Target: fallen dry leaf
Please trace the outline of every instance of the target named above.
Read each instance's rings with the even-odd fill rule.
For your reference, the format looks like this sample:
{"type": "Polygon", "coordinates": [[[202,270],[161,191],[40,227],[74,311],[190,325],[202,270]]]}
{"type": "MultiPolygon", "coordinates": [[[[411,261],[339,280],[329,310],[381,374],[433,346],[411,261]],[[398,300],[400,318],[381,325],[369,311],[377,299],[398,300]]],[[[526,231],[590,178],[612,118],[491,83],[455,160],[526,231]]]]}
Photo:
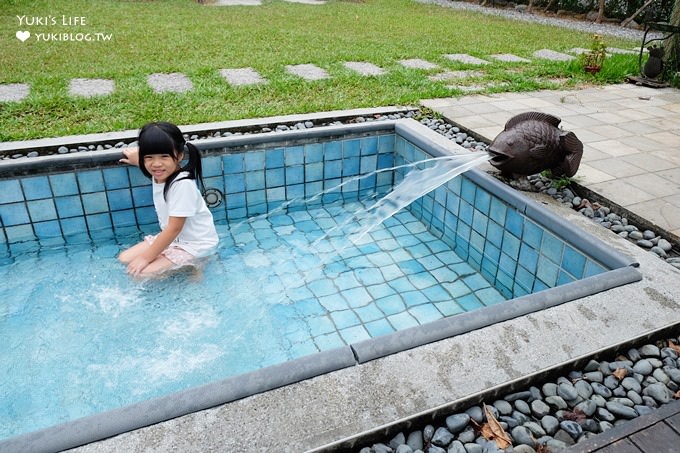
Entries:
{"type": "Polygon", "coordinates": [[[494,441],[497,445],[499,449],[503,450],[512,445],[512,441],[509,435],[504,430],[491,411],[487,405],[483,404],[483,410],[487,420],[487,423],[483,424],[481,428],[481,434],[485,439],[494,441]]]}
{"type": "Polygon", "coordinates": [[[574,410],[572,411],[564,411],[562,415],[563,419],[574,421],[578,423],[578,422],[582,421],[587,418],[585,414],[578,408],[574,408],[574,410]]]}
{"type": "Polygon", "coordinates": [[[675,392],[672,396],[674,399],[680,399],[680,390],[679,390],[675,392]]]}
{"type": "Polygon", "coordinates": [[[674,350],[679,354],[680,354],[680,345],[674,343],[669,340],[668,343],[668,347],[674,350]]]}
{"type": "Polygon", "coordinates": [[[612,373],[620,382],[627,374],[627,372],[625,368],[618,368],[612,373]]]}

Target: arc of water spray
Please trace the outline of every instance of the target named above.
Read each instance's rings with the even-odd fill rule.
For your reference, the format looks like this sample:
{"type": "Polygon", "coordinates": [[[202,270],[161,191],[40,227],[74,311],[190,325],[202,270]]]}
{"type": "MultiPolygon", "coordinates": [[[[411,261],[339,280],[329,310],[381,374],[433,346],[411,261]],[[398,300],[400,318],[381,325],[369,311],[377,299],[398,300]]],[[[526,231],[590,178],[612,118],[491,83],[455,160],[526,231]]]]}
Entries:
{"type": "MultiPolygon", "coordinates": [[[[469,153],[425,159],[419,161],[376,170],[366,174],[353,177],[337,185],[324,190],[308,198],[298,197],[284,202],[274,209],[265,213],[255,216],[247,218],[229,227],[231,231],[244,224],[251,223],[271,216],[278,213],[283,212],[294,203],[307,204],[315,201],[327,194],[339,191],[347,185],[370,177],[384,172],[393,171],[405,168],[413,168],[417,166],[431,162],[443,161],[448,161],[459,158],[463,159],[468,158],[484,156],[479,162],[490,159],[490,157],[487,153],[469,153]]],[[[461,171],[461,173],[479,163],[478,162],[461,171]]]]}
{"type": "Polygon", "coordinates": [[[314,242],[314,245],[327,238],[334,232],[345,227],[352,222],[364,223],[364,226],[348,234],[352,243],[356,244],[371,230],[417,199],[421,197],[457,176],[487,160],[491,157],[486,153],[471,152],[469,153],[446,156],[419,161],[412,164],[403,165],[395,168],[414,167],[428,162],[435,161],[435,166],[420,169],[414,168],[386,195],[367,208],[358,211],[340,224],[330,230],[323,236],[314,242]]]}

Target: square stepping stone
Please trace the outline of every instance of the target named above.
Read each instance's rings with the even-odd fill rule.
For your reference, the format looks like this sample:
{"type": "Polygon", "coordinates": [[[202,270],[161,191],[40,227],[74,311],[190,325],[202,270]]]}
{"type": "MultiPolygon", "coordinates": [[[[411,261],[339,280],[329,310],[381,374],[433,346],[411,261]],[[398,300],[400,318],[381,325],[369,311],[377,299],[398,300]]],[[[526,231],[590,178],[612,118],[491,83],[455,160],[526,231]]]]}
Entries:
{"type": "Polygon", "coordinates": [[[437,69],[440,67],[435,64],[425,60],[419,59],[406,59],[404,60],[399,60],[398,63],[407,68],[418,69],[424,69],[428,70],[433,69],[437,69]]]}
{"type": "Polygon", "coordinates": [[[181,73],[172,73],[168,74],[156,73],[148,76],[147,78],[147,82],[156,93],[175,92],[180,93],[188,91],[192,89],[193,85],[186,75],[181,73]]]}
{"type": "Polygon", "coordinates": [[[466,93],[473,93],[482,91],[487,87],[480,85],[448,85],[447,88],[452,89],[454,89],[462,91],[466,93]]]}
{"type": "Polygon", "coordinates": [[[371,63],[365,62],[345,62],[344,66],[349,69],[359,73],[359,74],[367,76],[375,76],[384,74],[385,72],[383,69],[371,63]]]}
{"type": "Polygon", "coordinates": [[[105,79],[95,79],[75,78],[70,80],[69,89],[69,94],[72,96],[88,97],[99,96],[104,96],[113,93],[115,86],[114,81],[105,79]]]}
{"type": "Polygon", "coordinates": [[[496,55],[491,55],[491,58],[493,58],[499,61],[508,62],[515,62],[530,63],[531,61],[527,59],[511,54],[494,54],[496,55]]]}
{"type": "Polygon", "coordinates": [[[313,64],[300,64],[298,65],[287,65],[285,70],[289,73],[297,76],[309,81],[319,80],[328,78],[327,72],[323,69],[313,64]]]}
{"type": "Polygon", "coordinates": [[[590,51],[589,49],[577,47],[578,48],[573,48],[568,51],[576,55],[580,55],[582,54],[590,51]]]}
{"type": "Polygon", "coordinates": [[[558,52],[548,49],[542,49],[533,53],[533,56],[536,58],[546,59],[554,61],[568,61],[575,60],[574,56],[558,52]]]}
{"type": "Polygon", "coordinates": [[[28,96],[30,92],[30,87],[28,84],[18,83],[14,83],[12,84],[0,84],[0,102],[20,102],[28,96]]]}
{"type": "Polygon", "coordinates": [[[214,0],[216,1],[207,3],[208,5],[217,6],[258,6],[262,4],[262,0],[214,0]]]}
{"type": "Polygon", "coordinates": [[[611,47],[606,47],[606,51],[611,54],[639,54],[639,50],[637,51],[630,50],[611,47]]]}
{"type": "Polygon", "coordinates": [[[237,86],[258,84],[267,82],[257,71],[249,67],[247,68],[223,69],[220,70],[221,76],[226,79],[229,84],[237,86]]]}
{"type": "Polygon", "coordinates": [[[444,81],[456,79],[469,78],[476,77],[480,77],[484,75],[484,72],[479,71],[466,70],[468,71],[449,71],[433,75],[429,77],[430,80],[435,81],[444,81]]]}
{"type": "Polygon", "coordinates": [[[491,62],[466,54],[447,54],[443,56],[450,60],[467,64],[483,65],[488,64],[491,62]]]}

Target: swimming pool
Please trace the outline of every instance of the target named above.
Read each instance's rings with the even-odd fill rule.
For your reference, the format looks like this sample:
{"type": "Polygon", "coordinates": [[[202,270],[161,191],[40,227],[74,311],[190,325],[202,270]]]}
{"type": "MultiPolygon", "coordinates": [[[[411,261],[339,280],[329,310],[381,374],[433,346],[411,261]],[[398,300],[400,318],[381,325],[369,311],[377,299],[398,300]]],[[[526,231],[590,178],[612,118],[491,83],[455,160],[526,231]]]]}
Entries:
{"type": "Polygon", "coordinates": [[[385,192],[404,177],[405,170],[385,171],[352,181],[356,176],[457,151],[457,147],[413,120],[402,120],[202,141],[206,181],[221,234],[221,251],[200,276],[177,276],[161,283],[131,284],[114,258],[120,249],[156,224],[147,181],[137,170],[110,164],[120,156],[118,150],[48,159],[7,163],[0,185],[0,217],[2,225],[3,324],[17,320],[36,341],[14,340],[2,362],[18,356],[34,358],[27,373],[10,366],[2,381],[19,386],[2,390],[6,418],[31,420],[3,434],[5,447],[35,445],[57,434],[73,446],[423,344],[640,279],[633,262],[600,246],[597,242],[481,172],[471,171],[425,196],[372,232],[372,240],[337,251],[308,247],[323,231],[333,228],[345,209],[385,192]],[[97,318],[112,329],[114,336],[74,335],[97,318]],[[278,209],[289,200],[309,198],[350,179],[341,191],[278,209]],[[32,380],[16,377],[37,375],[66,393],[59,397],[32,380]],[[48,406],[47,414],[38,414],[27,406],[37,393],[50,395],[37,403],[48,406]],[[65,329],[54,339],[66,348],[57,353],[46,348],[56,325],[65,329]],[[72,365],[73,371],[56,376],[47,359],[72,365]],[[34,269],[58,269],[57,275],[44,279],[34,269]],[[93,374],[103,378],[92,389],[82,388],[93,374]],[[41,301],[50,301],[61,309],[48,314],[41,301]],[[139,331],[155,331],[149,338],[138,338],[139,331]],[[226,335],[234,348],[222,348],[226,335]],[[84,380],[81,369],[93,373],[84,380]],[[161,291],[169,296],[152,300],[161,291]],[[102,393],[106,402],[94,404],[102,393]]]}

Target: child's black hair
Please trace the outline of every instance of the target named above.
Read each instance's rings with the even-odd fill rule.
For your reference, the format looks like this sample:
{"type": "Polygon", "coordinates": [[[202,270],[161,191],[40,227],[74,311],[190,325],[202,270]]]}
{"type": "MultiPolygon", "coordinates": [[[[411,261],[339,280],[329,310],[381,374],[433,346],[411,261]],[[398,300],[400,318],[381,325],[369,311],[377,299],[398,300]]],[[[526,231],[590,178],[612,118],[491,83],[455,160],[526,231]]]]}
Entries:
{"type": "Polygon", "coordinates": [[[147,171],[144,165],[144,157],[148,155],[159,154],[167,154],[179,159],[179,154],[184,153],[187,160],[186,165],[180,168],[168,177],[165,183],[163,194],[165,199],[169,188],[179,173],[185,171],[189,174],[179,179],[193,179],[197,181],[199,189],[203,192],[204,188],[202,177],[202,171],[200,151],[192,144],[186,141],[180,130],[176,125],[166,122],[153,122],[145,125],[140,129],[138,142],[139,150],[139,167],[143,174],[151,179],[151,174],[147,171]]]}

